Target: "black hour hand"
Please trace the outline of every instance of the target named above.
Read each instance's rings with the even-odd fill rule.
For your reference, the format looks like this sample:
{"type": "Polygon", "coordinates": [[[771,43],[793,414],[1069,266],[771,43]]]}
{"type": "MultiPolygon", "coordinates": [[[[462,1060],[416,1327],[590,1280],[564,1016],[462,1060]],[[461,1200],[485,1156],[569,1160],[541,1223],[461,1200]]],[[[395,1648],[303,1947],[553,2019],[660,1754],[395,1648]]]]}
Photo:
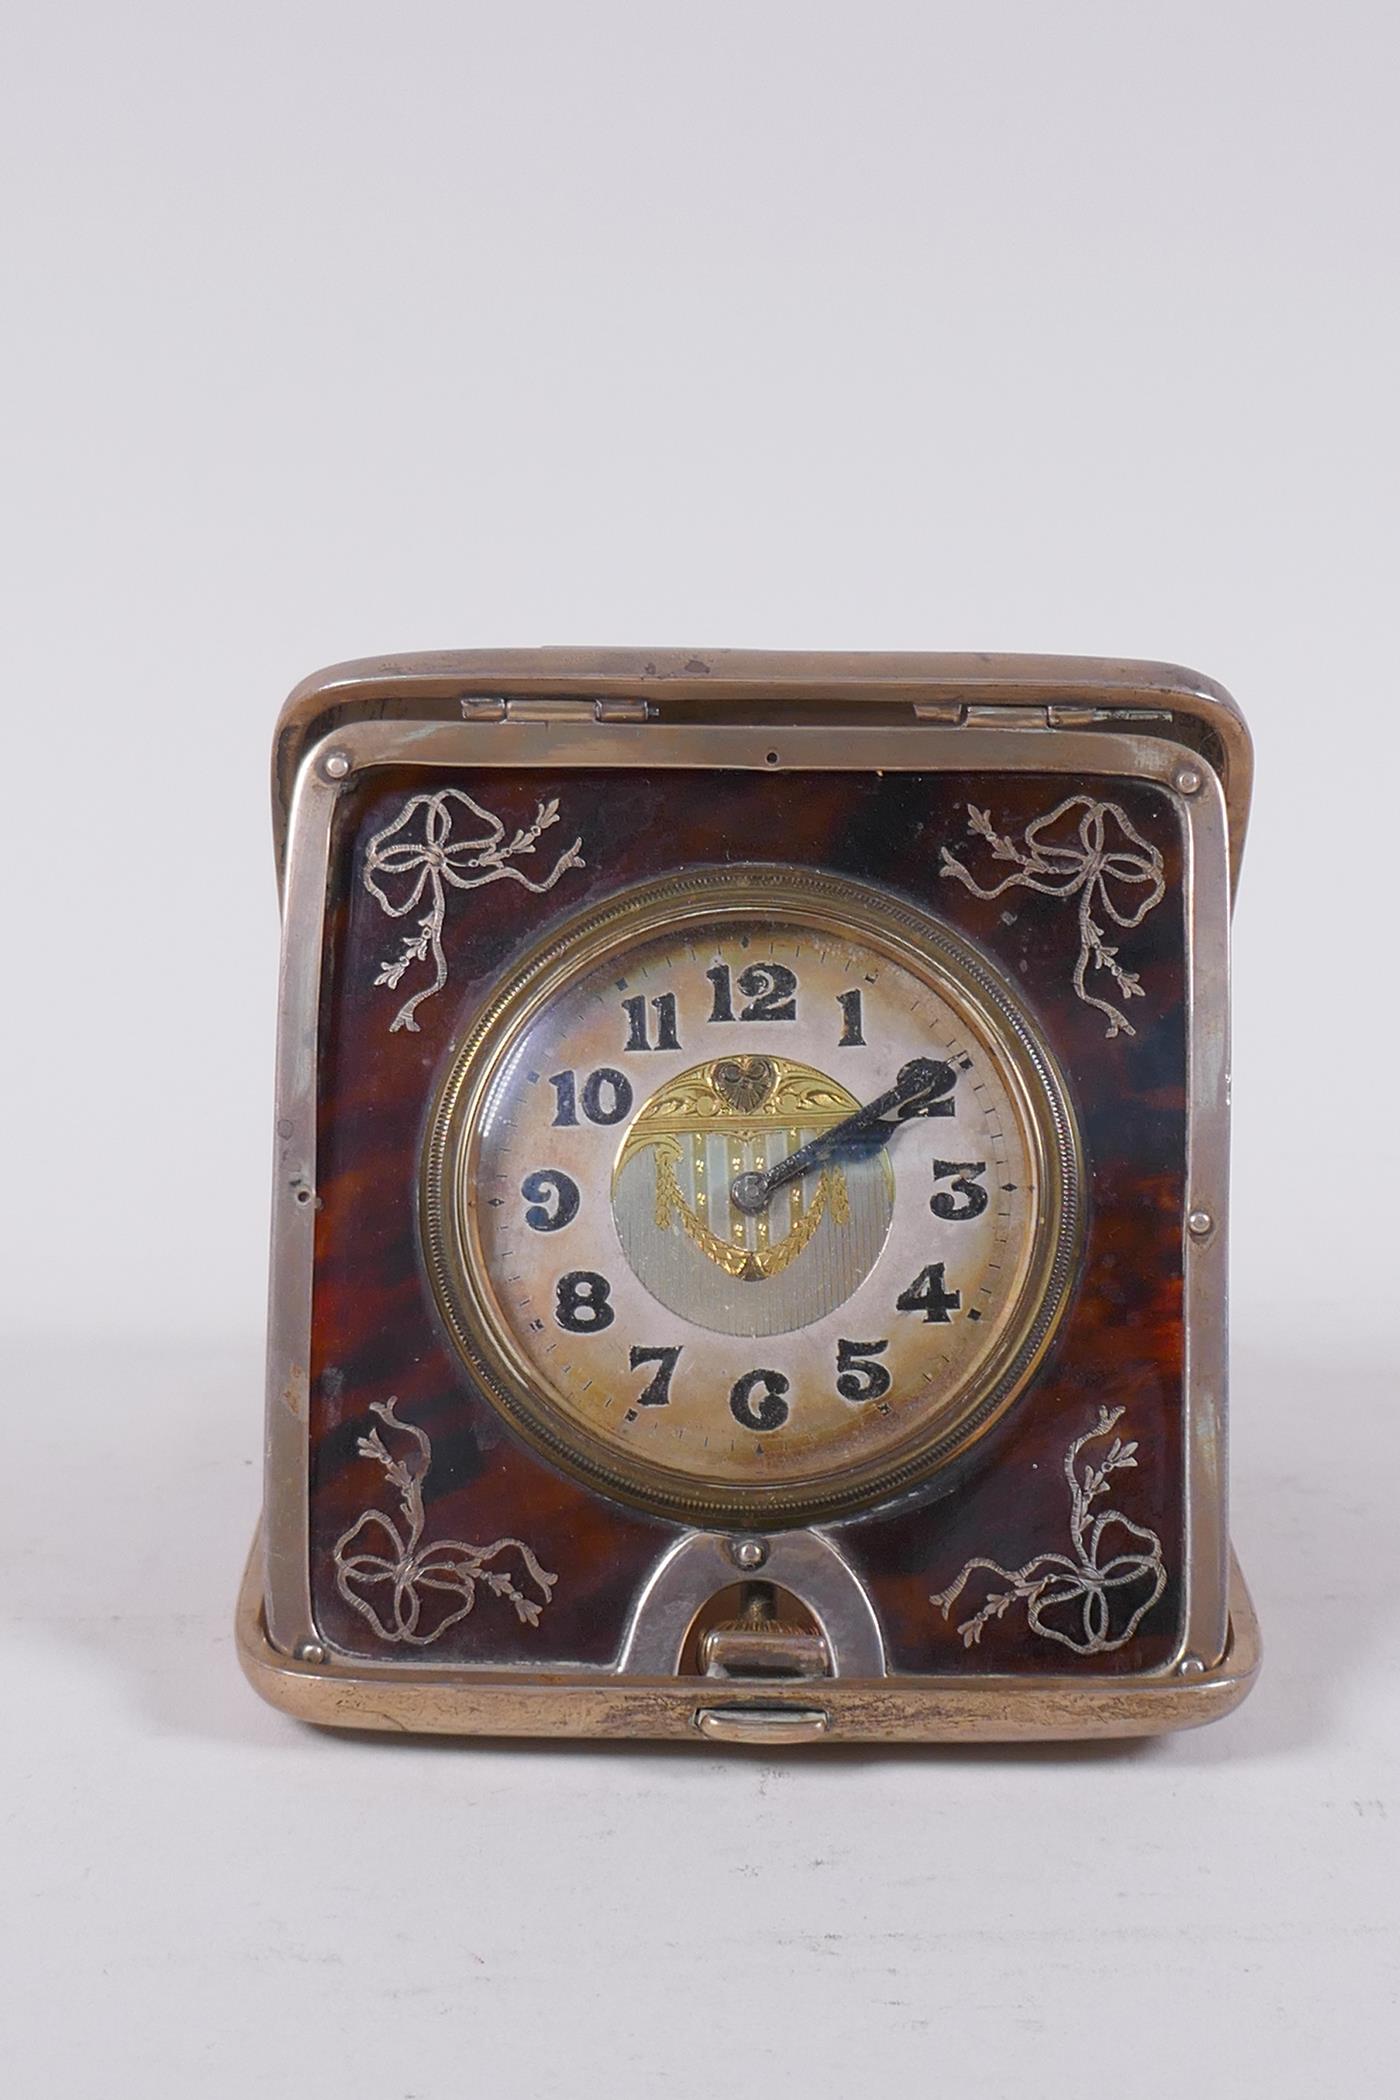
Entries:
{"type": "Polygon", "coordinates": [[[952,1115],[956,1071],[944,1061],[919,1058],[901,1067],[893,1087],[763,1172],[752,1171],[736,1177],[731,1186],[731,1201],[747,1215],[761,1214],[778,1188],[834,1156],[864,1157],[884,1144],[898,1124],[922,1116],[952,1115]]]}

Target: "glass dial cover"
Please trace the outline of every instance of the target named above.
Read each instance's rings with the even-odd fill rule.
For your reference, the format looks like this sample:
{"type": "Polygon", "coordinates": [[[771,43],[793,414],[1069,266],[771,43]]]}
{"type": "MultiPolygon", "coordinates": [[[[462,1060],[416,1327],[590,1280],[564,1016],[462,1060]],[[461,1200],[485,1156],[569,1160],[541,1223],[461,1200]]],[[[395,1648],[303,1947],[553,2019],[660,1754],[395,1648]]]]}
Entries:
{"type": "Polygon", "coordinates": [[[477,1379],[518,1430],[558,1462],[615,1496],[698,1524],[769,1526],[843,1514],[902,1491],[954,1457],[1010,1404],[1043,1354],[1071,1281],[1079,1215],[1076,1127],[1054,1062],[1010,989],[972,946],[902,899],[838,876],[765,866],[689,871],[616,896],[555,932],[485,1007],[456,1051],[430,1123],[420,1198],[429,1274],[449,1333],[477,1379]]]}

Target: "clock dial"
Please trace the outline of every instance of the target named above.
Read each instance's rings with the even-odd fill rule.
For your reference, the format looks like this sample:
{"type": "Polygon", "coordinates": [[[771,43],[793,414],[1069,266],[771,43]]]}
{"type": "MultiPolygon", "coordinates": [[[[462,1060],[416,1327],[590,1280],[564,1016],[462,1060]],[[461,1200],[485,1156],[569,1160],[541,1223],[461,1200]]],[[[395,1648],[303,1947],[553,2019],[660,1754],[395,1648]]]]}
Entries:
{"type": "Polygon", "coordinates": [[[424,1182],[425,1240],[447,1323],[475,1370],[518,1425],[573,1467],[631,1499],[708,1522],[783,1522],[857,1505],[893,1491],[952,1453],[1007,1404],[1045,1344],[1069,1274],[1075,1217],[1073,1125],[1050,1063],[1004,986],[943,926],[856,884],[757,868],[668,879],[567,927],[475,1028],[458,1056],[433,1125],[424,1182]]]}

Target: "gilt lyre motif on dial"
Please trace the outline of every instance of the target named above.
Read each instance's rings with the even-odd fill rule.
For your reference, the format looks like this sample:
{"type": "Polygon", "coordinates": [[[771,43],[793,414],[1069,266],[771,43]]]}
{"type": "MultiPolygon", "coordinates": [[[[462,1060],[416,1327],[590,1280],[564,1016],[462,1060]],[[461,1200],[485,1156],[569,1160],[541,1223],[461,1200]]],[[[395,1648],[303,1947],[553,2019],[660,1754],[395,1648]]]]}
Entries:
{"type": "Polygon", "coordinates": [[[1054,1323],[1074,1226],[1072,1125],[1053,1074],[1009,996],[947,929],[858,885],[772,869],[656,883],[566,929],[465,1044],[435,1117],[425,1173],[425,1239],[441,1305],[466,1357],[517,1425],[566,1463],[633,1500],[719,1522],[785,1521],[866,1501],[948,1454],[1007,1403],[1054,1323]]]}

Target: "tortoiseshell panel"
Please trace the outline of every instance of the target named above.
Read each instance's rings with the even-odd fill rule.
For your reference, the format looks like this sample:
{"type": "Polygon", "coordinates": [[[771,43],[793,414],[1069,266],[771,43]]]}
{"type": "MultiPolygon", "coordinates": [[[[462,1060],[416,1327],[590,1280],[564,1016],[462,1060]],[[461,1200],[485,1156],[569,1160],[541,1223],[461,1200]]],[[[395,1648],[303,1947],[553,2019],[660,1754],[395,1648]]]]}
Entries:
{"type": "MultiPolygon", "coordinates": [[[[832,1529],[871,1589],[895,1671],[1146,1671],[1171,1657],[1181,1615],[1186,990],[1180,829],[1169,798],[1154,788],[1113,779],[1066,782],[1063,775],[451,770],[398,767],[363,774],[340,797],[332,846],[322,1007],[310,1432],[311,1579],[316,1621],[334,1649],[381,1661],[398,1653],[337,1588],[335,1548],[365,1511],[381,1511],[402,1542],[408,1523],[382,1464],[357,1449],[386,1401],[430,1439],[421,1542],[523,1540],[557,1581],[534,1624],[491,1586],[426,1645],[424,1661],[608,1665],[616,1656],[636,1589],[676,1530],[564,1477],[523,1445],[473,1384],[437,1323],[417,1244],[418,1173],[426,1114],[456,1041],[517,954],[586,905],[641,879],[731,860],[793,862],[871,881],[949,920],[1008,977],[1065,1071],[1084,1143],[1087,1226],[1077,1287],[1047,1357],[1022,1397],[960,1463],[896,1508],[876,1508],[832,1529]],[[376,982],[418,918],[391,919],[364,882],[366,847],[416,795],[450,787],[470,793],[514,834],[556,797],[560,815],[527,867],[540,877],[577,833],[587,860],[539,896],[506,879],[449,897],[441,933],[447,982],[416,1008],[417,1032],[390,1027],[407,994],[433,981],[430,958],[395,986],[376,982]],[[1068,1603],[1041,1594],[1043,1623],[1069,1633],[1060,1643],[1033,1627],[1022,1595],[967,1644],[957,1629],[1006,1583],[979,1573],[946,1619],[930,1600],[979,1555],[1015,1572],[1048,1552],[1065,1557],[1068,1603]],[[970,827],[969,810],[986,813],[992,832],[1014,843],[1072,793],[1083,799],[1042,837],[1069,856],[1043,890],[1020,882],[992,899],[939,872],[944,847],[988,888],[1018,867],[970,827]],[[1082,1662],[1074,1653],[1086,1606],[1075,1566],[1140,1561],[1144,1571],[1103,1593],[1114,1638],[1157,1581],[1146,1535],[1158,1541],[1165,1585],[1130,1640],[1082,1662]],[[1133,929],[1113,925],[1104,896],[1128,918],[1145,899],[1129,840],[1108,816],[1097,875],[1072,890],[1079,825],[1092,804],[1113,804],[1160,861],[1166,893],[1133,929]],[[1065,1457],[1105,1408],[1124,1410],[1113,1433],[1080,1454],[1078,1481],[1117,1437],[1138,1447],[1091,1500],[1075,1547],[1065,1457]],[[1075,988],[1084,909],[1141,991],[1126,998],[1107,964],[1089,965],[1083,989],[1123,1013],[1135,1033],[1119,1029],[1075,988]]],[[[418,1638],[461,1610],[462,1595],[424,1588],[418,1638]]],[[[355,1550],[392,1561],[393,1537],[371,1521],[355,1550]]],[[[538,1603],[542,1595],[509,1549],[493,1564],[538,1603]]],[[[380,1424],[391,1457],[410,1448],[380,1424]]]]}

